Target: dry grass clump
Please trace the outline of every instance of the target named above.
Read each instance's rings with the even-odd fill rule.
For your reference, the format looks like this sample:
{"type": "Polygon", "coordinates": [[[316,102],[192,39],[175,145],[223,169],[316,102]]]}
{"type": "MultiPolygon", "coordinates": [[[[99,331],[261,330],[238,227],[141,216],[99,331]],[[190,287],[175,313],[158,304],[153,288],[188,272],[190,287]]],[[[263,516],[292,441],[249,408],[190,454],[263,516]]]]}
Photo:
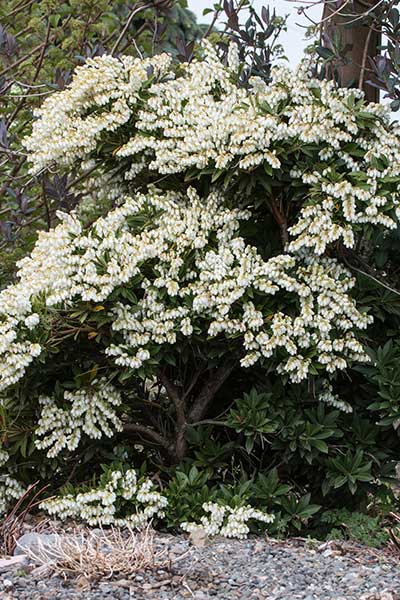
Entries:
{"type": "Polygon", "coordinates": [[[8,513],[2,520],[0,524],[0,553],[8,556],[12,555],[17,544],[17,539],[22,536],[25,522],[30,512],[36,508],[40,504],[43,493],[47,490],[48,486],[38,488],[39,481],[28,487],[25,493],[19,499],[8,513]]]}
{"type": "Polygon", "coordinates": [[[128,578],[139,572],[147,569],[162,568],[168,563],[165,550],[156,550],[154,542],[154,533],[149,527],[139,532],[127,527],[123,529],[113,528],[109,530],[76,530],[71,534],[57,535],[55,540],[48,547],[40,542],[35,550],[28,550],[27,555],[37,563],[50,568],[55,574],[65,577],[79,577],[89,581],[105,579],[128,578]]]}
{"type": "Polygon", "coordinates": [[[396,528],[389,529],[390,541],[391,549],[395,551],[396,555],[397,553],[400,558],[400,515],[395,513],[390,513],[390,515],[393,519],[397,525],[396,528]]]}

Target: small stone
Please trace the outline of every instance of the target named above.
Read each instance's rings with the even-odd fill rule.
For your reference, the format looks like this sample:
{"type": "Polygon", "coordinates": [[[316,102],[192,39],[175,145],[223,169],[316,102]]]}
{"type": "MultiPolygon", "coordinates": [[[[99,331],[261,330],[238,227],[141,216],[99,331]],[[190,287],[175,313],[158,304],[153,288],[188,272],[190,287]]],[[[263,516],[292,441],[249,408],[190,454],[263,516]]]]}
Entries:
{"type": "Polygon", "coordinates": [[[130,589],[131,585],[132,582],[129,581],[125,579],[121,579],[114,582],[113,583],[114,586],[117,587],[126,589],[130,589]]]}
{"type": "Polygon", "coordinates": [[[142,587],[144,590],[148,590],[152,589],[152,584],[148,583],[144,583],[142,586],[142,587]]]}
{"type": "Polygon", "coordinates": [[[24,553],[20,555],[7,558],[0,559],[0,572],[3,572],[20,567],[25,566],[29,563],[28,558],[24,553]]]}
{"type": "Polygon", "coordinates": [[[46,565],[41,565],[31,571],[31,576],[35,578],[36,579],[40,579],[47,578],[51,575],[53,570],[51,566],[51,564],[44,564],[46,565]]]}
{"type": "Polygon", "coordinates": [[[380,595],[380,600],[397,600],[398,596],[393,592],[384,590],[380,595]]]}
{"type": "Polygon", "coordinates": [[[344,554],[344,550],[342,546],[337,542],[335,540],[331,540],[322,544],[317,547],[317,551],[321,553],[322,553],[323,556],[339,556],[344,554]]]}
{"type": "Polygon", "coordinates": [[[91,582],[85,576],[81,575],[76,580],[76,585],[77,589],[84,591],[87,591],[91,589],[91,582]]]}
{"type": "Polygon", "coordinates": [[[7,590],[7,589],[11,589],[13,587],[13,583],[12,581],[8,579],[5,579],[1,582],[3,583],[3,587],[7,590]]]}
{"type": "Polygon", "coordinates": [[[196,547],[200,547],[200,548],[205,546],[209,540],[208,536],[206,532],[203,528],[198,528],[190,533],[189,539],[192,544],[196,547]]]}
{"type": "Polygon", "coordinates": [[[39,558],[47,560],[50,559],[56,548],[60,547],[60,543],[68,536],[61,536],[57,534],[41,534],[33,532],[22,535],[17,541],[17,545],[14,551],[14,556],[18,556],[22,554],[36,556],[39,558]]]}

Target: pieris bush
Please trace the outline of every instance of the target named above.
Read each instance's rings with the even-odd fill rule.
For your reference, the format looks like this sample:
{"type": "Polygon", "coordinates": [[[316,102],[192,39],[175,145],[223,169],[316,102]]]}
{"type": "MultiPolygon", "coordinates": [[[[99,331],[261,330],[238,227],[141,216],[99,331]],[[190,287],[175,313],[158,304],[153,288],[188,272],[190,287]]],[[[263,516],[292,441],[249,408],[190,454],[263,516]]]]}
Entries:
{"type": "MultiPolygon", "coordinates": [[[[247,520],[272,521],[260,508],[279,509],[280,521],[291,520],[299,528],[318,508],[309,498],[333,497],[340,487],[343,499],[364,496],[382,485],[382,468],[389,472],[397,451],[391,427],[383,434],[371,419],[366,401],[343,386],[350,369],[371,362],[364,343],[373,319],[365,305],[356,304],[357,282],[346,263],[362,237],[395,229],[399,219],[400,133],[383,106],[364,103],[362,93],[312,78],[306,62],[294,73],[283,67],[273,69],[270,82],[254,76],[243,86],[238,49],[233,43],[224,61],[207,41],[191,63],[178,64],[167,54],[144,59],[104,57],[91,59],[76,71],[70,86],[44,100],[25,146],[30,151],[32,175],[55,167],[79,174],[96,168],[97,190],[114,208],[85,228],[78,212],[60,215],[60,224],[48,233],[41,233],[32,254],[19,262],[18,280],[0,293],[0,384],[4,427],[2,456],[4,506],[19,485],[37,478],[37,470],[57,488],[67,481],[82,484],[104,464],[105,473],[90,491],[69,491],[42,506],[63,517],[87,513],[90,522],[123,523],[120,496],[130,524],[157,515],[192,531],[196,520],[228,535],[245,535],[247,520]],[[138,487],[134,467],[150,474],[161,470],[164,490],[153,491],[149,478],[138,487]],[[188,492],[188,504],[176,502],[176,491],[182,483],[181,500],[188,492]],[[215,488],[223,481],[223,504],[215,488]],[[127,477],[133,481],[128,493],[124,482],[127,477]],[[200,476],[199,490],[190,494],[200,476]],[[368,444],[361,439],[370,430],[368,444]]],[[[94,201],[88,184],[86,201],[94,201]]]]}

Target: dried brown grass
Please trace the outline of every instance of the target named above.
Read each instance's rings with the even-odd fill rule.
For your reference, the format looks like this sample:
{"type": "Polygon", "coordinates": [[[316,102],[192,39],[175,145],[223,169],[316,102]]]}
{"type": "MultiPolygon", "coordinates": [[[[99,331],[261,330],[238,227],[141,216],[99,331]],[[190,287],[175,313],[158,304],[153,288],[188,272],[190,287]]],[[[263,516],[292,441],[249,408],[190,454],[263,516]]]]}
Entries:
{"type": "Polygon", "coordinates": [[[165,550],[157,550],[154,543],[154,534],[150,527],[138,532],[127,527],[123,529],[113,528],[109,530],[77,530],[69,534],[57,535],[56,541],[49,546],[39,543],[35,551],[28,550],[27,555],[36,563],[50,568],[54,573],[63,577],[76,577],[89,581],[94,581],[104,579],[112,579],[129,578],[141,571],[166,567],[170,562],[165,550]]]}
{"type": "Polygon", "coordinates": [[[389,528],[390,541],[390,545],[391,549],[394,553],[400,557],[400,515],[392,512],[390,516],[396,524],[396,528],[389,528]]]}
{"type": "Polygon", "coordinates": [[[12,555],[17,544],[17,540],[21,536],[24,526],[25,521],[30,512],[40,504],[42,495],[49,486],[38,488],[39,481],[28,487],[26,491],[7,514],[2,521],[0,525],[0,550],[6,555],[12,555]]]}

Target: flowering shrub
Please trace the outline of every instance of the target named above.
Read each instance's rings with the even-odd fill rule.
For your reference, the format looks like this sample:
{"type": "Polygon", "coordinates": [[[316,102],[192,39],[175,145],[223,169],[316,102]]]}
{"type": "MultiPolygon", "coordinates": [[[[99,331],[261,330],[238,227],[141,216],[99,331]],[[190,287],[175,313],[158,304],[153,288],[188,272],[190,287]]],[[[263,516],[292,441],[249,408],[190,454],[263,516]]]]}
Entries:
{"type": "Polygon", "coordinates": [[[50,515],[56,515],[61,518],[81,518],[90,525],[108,525],[140,527],[156,516],[160,518],[164,517],[164,510],[167,504],[166,498],[156,491],[152,482],[148,479],[143,478],[138,481],[136,473],[132,468],[124,473],[117,469],[113,469],[103,474],[96,488],[92,488],[88,491],[75,494],[70,493],[55,499],[50,499],[41,504],[41,508],[45,509],[50,515]],[[119,511],[116,509],[119,504],[119,511]],[[131,512],[133,507],[135,512],[131,512]]]}
{"type": "MultiPolygon", "coordinates": [[[[148,59],[100,57],[78,68],[69,88],[45,100],[25,146],[31,151],[32,174],[55,164],[77,171],[94,164],[102,173],[103,190],[115,207],[86,228],[76,213],[60,216],[62,222],[53,230],[41,234],[31,255],[20,261],[17,282],[0,292],[0,384],[8,439],[14,444],[3,469],[18,471],[18,454],[30,457],[23,478],[30,480],[34,463],[46,452],[45,476],[55,472],[58,486],[66,479],[65,455],[82,475],[97,451],[107,459],[120,449],[128,465],[141,442],[153,447],[145,458],[170,473],[171,466],[188,462],[191,443],[197,460],[211,478],[218,472],[218,453],[234,450],[237,471],[262,472],[265,443],[275,452],[291,453],[315,467],[316,489],[324,496],[347,484],[351,495],[373,482],[372,463],[348,439],[346,449],[330,448],[324,439],[341,439],[347,430],[332,428],[340,410],[348,416],[360,403],[339,394],[341,372],[370,359],[362,344],[372,316],[352,296],[356,281],[342,261],[364,235],[379,227],[385,230],[395,229],[400,212],[398,196],[400,133],[383,107],[364,104],[360,91],[337,89],[332,83],[313,80],[304,64],[295,75],[284,68],[274,69],[271,83],[255,77],[242,87],[239,54],[232,45],[225,65],[209,42],[205,43],[196,60],[179,66],[167,54],[148,59]],[[208,435],[207,444],[216,444],[208,457],[198,451],[202,428],[221,403],[226,419],[210,422],[224,428],[224,433],[208,435]],[[226,382],[230,379],[244,393],[251,387],[243,374],[249,368],[273,392],[251,393],[234,402],[226,382]],[[280,407],[271,402],[278,381],[301,391],[303,399],[288,403],[280,390],[280,407]],[[13,430],[12,421],[24,417],[25,431],[13,430]],[[319,407],[314,411],[304,408],[307,402],[319,407]],[[324,404],[339,409],[325,413],[324,404]]],[[[163,495],[151,491],[150,479],[138,486],[135,473],[130,469],[104,476],[98,488],[48,501],[42,507],[63,517],[81,514],[91,523],[135,523],[164,513],[163,495]],[[128,505],[149,504],[132,512],[128,505]],[[124,515],[116,511],[121,495],[124,515]]],[[[203,481],[195,512],[183,520],[185,529],[195,529],[197,517],[206,529],[228,535],[245,536],[249,519],[270,522],[270,517],[250,503],[209,503],[207,481],[203,481]]],[[[314,484],[303,485],[280,504],[296,523],[303,523],[318,510],[303,493],[314,484]]],[[[277,493],[279,481],[267,498],[277,493]]]]}

